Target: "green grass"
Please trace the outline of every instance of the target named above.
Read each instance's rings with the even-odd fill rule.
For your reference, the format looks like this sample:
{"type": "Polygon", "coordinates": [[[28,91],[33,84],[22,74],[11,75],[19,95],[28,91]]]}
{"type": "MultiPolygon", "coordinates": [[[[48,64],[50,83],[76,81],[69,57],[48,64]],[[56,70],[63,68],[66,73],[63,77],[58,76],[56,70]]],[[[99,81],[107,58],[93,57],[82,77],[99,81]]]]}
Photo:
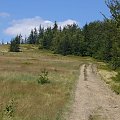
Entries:
{"type": "Polygon", "coordinates": [[[120,94],[120,72],[116,75],[117,76],[112,78],[114,82],[114,84],[112,84],[112,89],[118,94],[120,94]]]}
{"type": "Polygon", "coordinates": [[[63,120],[64,111],[67,109],[67,106],[70,101],[71,97],[72,97],[71,94],[74,89],[75,83],[78,78],[79,74],[79,68],[82,63],[86,61],[90,61],[90,59],[89,58],[85,58],[70,56],[63,56],[55,54],[52,54],[52,52],[44,50],[37,50],[38,46],[32,45],[23,45],[21,46],[21,50],[22,52],[17,53],[7,52],[8,48],[8,45],[3,45],[5,46],[0,46],[0,92],[0,120],[4,119],[5,120],[10,120],[8,119],[17,120],[63,120]],[[50,82],[51,83],[42,85],[38,83],[39,76],[44,69],[48,70],[48,77],[50,82]]]}
{"type": "Polygon", "coordinates": [[[107,63],[99,62],[98,63],[98,69],[104,69],[102,70],[112,71],[107,63]]]}
{"type": "Polygon", "coordinates": [[[113,77],[113,80],[118,83],[120,83],[120,72],[115,76],[117,77],[113,77]]]}
{"type": "MultiPolygon", "coordinates": [[[[108,78],[111,79],[107,81],[105,80],[106,83],[110,85],[111,89],[117,94],[120,94],[120,71],[119,73],[120,70],[119,69],[115,71],[119,74],[117,74],[115,77],[108,78]]],[[[114,72],[116,72],[114,71],[112,71],[109,66],[109,65],[106,64],[102,62],[98,62],[98,69],[101,69],[111,73],[114,72]]],[[[109,73],[108,72],[108,74],[109,74],[109,73]]]]}

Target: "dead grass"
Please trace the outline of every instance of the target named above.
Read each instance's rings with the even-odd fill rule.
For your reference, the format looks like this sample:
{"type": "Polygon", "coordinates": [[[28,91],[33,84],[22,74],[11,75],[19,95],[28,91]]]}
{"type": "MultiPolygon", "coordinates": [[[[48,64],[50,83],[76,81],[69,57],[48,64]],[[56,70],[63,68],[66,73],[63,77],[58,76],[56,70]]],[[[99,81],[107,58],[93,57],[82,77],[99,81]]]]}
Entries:
{"type": "Polygon", "coordinates": [[[22,52],[18,53],[13,53],[7,52],[7,50],[8,46],[0,46],[0,100],[0,119],[9,120],[9,119],[20,120],[58,120],[62,119],[63,120],[62,115],[63,112],[66,106],[70,99],[71,95],[70,95],[74,87],[76,81],[79,75],[79,66],[83,63],[83,59],[81,60],[78,56],[77,58],[73,58],[72,56],[67,57],[59,55],[52,54],[51,52],[41,51],[38,50],[36,46],[24,45],[20,48],[22,52]],[[37,84],[37,80],[39,76],[39,75],[44,68],[49,72],[49,76],[50,84],[47,84],[43,85],[37,84]],[[10,116],[7,112],[11,112],[9,111],[13,111],[13,116],[10,116]],[[7,110],[6,106],[12,106],[8,111],[7,110]],[[8,105],[10,101],[14,101],[12,105],[8,105]]]}

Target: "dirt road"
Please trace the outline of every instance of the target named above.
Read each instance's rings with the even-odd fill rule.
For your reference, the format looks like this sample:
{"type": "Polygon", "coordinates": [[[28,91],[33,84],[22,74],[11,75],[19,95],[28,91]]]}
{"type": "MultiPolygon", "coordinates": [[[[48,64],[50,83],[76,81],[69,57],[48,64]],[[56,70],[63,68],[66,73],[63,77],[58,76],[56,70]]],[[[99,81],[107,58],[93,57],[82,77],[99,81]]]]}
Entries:
{"type": "Polygon", "coordinates": [[[68,120],[120,120],[120,96],[119,96],[114,93],[110,89],[101,78],[99,74],[97,74],[97,70],[95,66],[96,65],[90,64],[85,64],[81,66],[80,71],[79,81],[78,81],[75,94],[75,98],[70,115],[69,116],[68,120]]]}

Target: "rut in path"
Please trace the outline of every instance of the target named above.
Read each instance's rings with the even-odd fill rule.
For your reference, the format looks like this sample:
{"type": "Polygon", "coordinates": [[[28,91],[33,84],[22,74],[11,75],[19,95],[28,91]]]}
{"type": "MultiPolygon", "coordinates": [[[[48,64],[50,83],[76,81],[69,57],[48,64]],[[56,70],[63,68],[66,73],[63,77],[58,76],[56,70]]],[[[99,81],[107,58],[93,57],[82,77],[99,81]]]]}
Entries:
{"type": "Polygon", "coordinates": [[[90,64],[87,65],[85,64],[81,66],[80,70],[80,74],[78,82],[76,87],[74,103],[73,103],[72,107],[68,120],[120,120],[120,96],[119,96],[112,92],[112,91],[105,83],[97,73],[97,70],[95,66],[96,65],[90,64]]]}

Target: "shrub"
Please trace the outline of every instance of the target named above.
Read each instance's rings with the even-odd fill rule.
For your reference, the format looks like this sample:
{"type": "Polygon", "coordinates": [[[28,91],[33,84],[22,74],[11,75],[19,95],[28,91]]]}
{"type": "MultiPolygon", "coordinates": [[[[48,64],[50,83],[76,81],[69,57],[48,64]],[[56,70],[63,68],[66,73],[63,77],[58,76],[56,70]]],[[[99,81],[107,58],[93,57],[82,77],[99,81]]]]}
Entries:
{"type": "Polygon", "coordinates": [[[50,83],[48,76],[48,71],[47,71],[44,69],[41,73],[38,80],[38,84],[43,84],[50,83]]]}
{"type": "Polygon", "coordinates": [[[15,110],[14,99],[13,99],[10,101],[9,102],[6,106],[4,110],[5,116],[9,118],[15,117],[14,116],[15,110]]]}
{"type": "Polygon", "coordinates": [[[20,52],[20,41],[21,37],[20,36],[16,36],[11,42],[9,50],[11,52],[20,52]]]}

